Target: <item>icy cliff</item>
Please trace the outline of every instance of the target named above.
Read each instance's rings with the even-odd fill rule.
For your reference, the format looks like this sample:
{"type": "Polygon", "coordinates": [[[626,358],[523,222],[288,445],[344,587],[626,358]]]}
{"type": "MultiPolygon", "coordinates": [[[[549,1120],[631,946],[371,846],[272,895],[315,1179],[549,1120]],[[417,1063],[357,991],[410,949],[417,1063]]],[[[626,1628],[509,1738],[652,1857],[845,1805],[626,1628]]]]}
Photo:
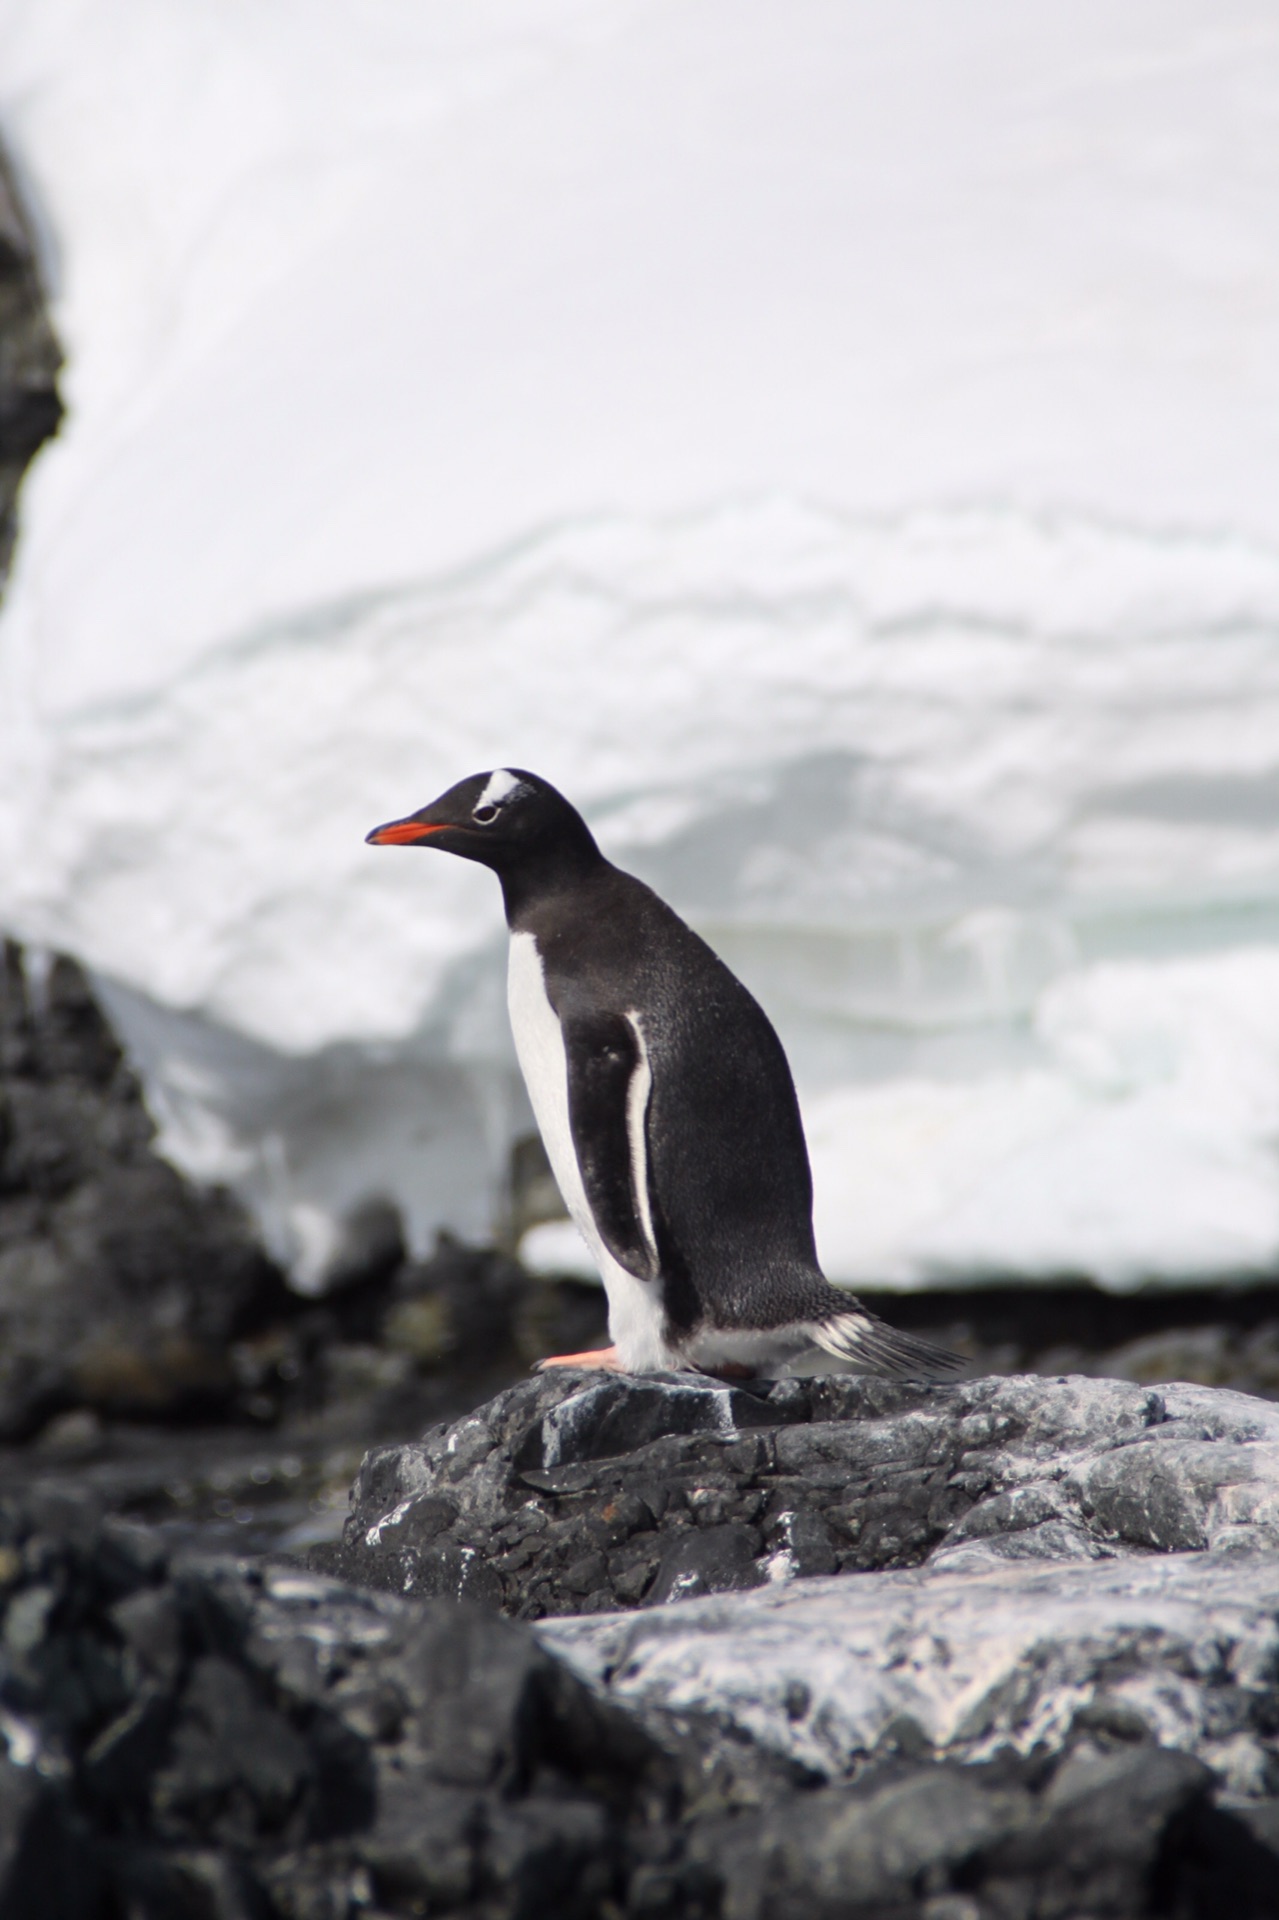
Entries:
{"type": "Polygon", "coordinates": [[[951,1274],[1088,1272],[1116,1285],[1262,1270],[1279,1247],[1279,352],[1279,28],[1260,0],[1091,6],[1031,20],[1002,0],[967,7],[532,0],[508,7],[274,5],[236,16],[207,3],[162,12],[135,0],[0,0],[0,118],[45,218],[70,420],[33,475],[0,644],[0,924],[84,956],[138,1059],[168,1152],[191,1171],[234,1180],[304,1281],[321,1274],[341,1212],[373,1191],[397,1197],[420,1244],[440,1222],[478,1233],[495,1217],[511,1138],[529,1125],[503,1023],[501,910],[490,877],[447,861],[366,850],[364,830],[482,766],[532,765],[585,807],[605,847],[679,904],[761,995],[792,1051],[814,1150],[820,1244],[833,1274],[909,1285],[951,1274]]]}

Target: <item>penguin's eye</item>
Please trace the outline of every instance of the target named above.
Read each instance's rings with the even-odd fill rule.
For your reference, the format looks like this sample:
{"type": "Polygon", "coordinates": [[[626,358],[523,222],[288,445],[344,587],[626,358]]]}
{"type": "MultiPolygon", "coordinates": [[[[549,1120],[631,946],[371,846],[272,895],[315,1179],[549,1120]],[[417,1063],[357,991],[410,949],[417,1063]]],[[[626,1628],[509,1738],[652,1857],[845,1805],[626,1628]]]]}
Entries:
{"type": "Polygon", "coordinates": [[[497,806],[492,804],[487,804],[476,807],[473,811],[472,817],[475,822],[482,825],[491,824],[498,816],[499,810],[497,806]]]}

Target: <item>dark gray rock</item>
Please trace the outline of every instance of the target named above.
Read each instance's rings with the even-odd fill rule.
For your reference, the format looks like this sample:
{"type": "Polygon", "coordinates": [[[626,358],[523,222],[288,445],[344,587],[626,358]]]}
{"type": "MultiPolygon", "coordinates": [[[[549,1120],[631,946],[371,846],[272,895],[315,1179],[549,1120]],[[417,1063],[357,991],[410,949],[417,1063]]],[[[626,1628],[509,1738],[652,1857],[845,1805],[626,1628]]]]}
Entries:
{"type": "MultiPolygon", "coordinates": [[[[720,1524],[681,1532],[672,1540],[659,1562],[655,1579],[646,1596],[650,1604],[757,1586],[762,1582],[757,1559],[761,1537],[757,1529],[738,1524],[720,1524]]],[[[607,1569],[601,1563],[601,1579],[607,1569]]]]}
{"type": "Polygon", "coordinates": [[[1030,1769],[946,1766],[884,1769],[850,1791],[827,1789],[772,1809],[733,1858],[724,1920],[845,1920],[921,1909],[939,1920],[958,1920],[967,1915],[1061,1917],[1087,1915],[1090,1920],[1125,1920],[1151,1911],[1161,1852],[1206,1792],[1205,1768],[1185,1755],[1132,1750],[1106,1755],[1082,1753],[1066,1762],[1038,1792],[1030,1769]]]}
{"type": "Polygon", "coordinates": [[[257,1246],[243,1215],[224,1193],[197,1191],[152,1151],[153,1127],[116,1043],[75,965],[59,959],[44,973],[29,973],[17,948],[7,943],[0,958],[0,1440],[21,1439],[60,1411],[78,1407],[153,1417],[223,1408],[241,1392],[230,1351],[233,1340],[285,1294],[282,1279],[257,1246]]]}
{"type": "MultiPolygon", "coordinates": [[[[0,1920],[355,1920],[358,1915],[454,1914],[473,1920],[913,1920],[1124,1920],[1140,1914],[1260,1920],[1277,1910],[1279,1802],[1259,1800],[1242,1814],[1217,1801],[1210,1769],[1188,1754],[1162,1751],[1103,1716],[1053,1754],[1004,1751],[964,1767],[936,1760],[902,1722],[848,1782],[836,1785],[727,1733],[715,1714],[641,1714],[601,1698],[523,1627],[488,1611],[364,1592],[287,1566],[169,1557],[155,1536],[68,1510],[39,1516],[0,1504],[0,1920]]],[[[649,1623],[764,1598],[748,1595],[646,1613],[649,1623]]],[[[787,1711],[802,1720],[815,1705],[792,1688],[787,1711]]],[[[806,1591],[861,1583],[816,1581],[806,1591]]]]}
{"type": "MultiPolygon", "coordinates": [[[[679,1859],[685,1901],[695,1865],[706,1871],[720,1920],[909,1916],[938,1920],[1279,1912],[1278,1821],[1268,1817],[1279,1782],[1279,1409],[1226,1391],[1069,1379],[975,1380],[951,1387],[845,1378],[732,1387],[698,1379],[557,1378],[528,1382],[414,1446],[380,1449],[364,1462],[338,1562],[357,1578],[405,1592],[459,1586],[510,1612],[541,1615],[537,1637],[678,1758],[687,1801],[679,1859]]],[[[672,1900],[661,1866],[646,1864],[645,1899],[672,1900]]]]}
{"type": "Polygon", "coordinates": [[[1191,1387],[1152,1389],[1091,1379],[983,1379],[950,1386],[846,1377],[729,1386],[695,1377],[550,1376],[520,1384],[460,1421],[431,1430],[421,1442],[373,1451],[358,1475],[343,1541],[324,1561],[331,1571],[393,1592],[463,1595],[525,1618],[619,1609],[839,1572],[1107,1558],[1138,1552],[1279,1544],[1279,1409],[1234,1393],[1191,1387]]]}
{"type": "Polygon", "coordinates": [[[4,1589],[0,1682],[0,1916],[85,1920],[123,1911],[156,1920],[208,1914],[344,1915],[372,1904],[402,1913],[433,1907],[489,1915],[588,1915],[624,1892],[627,1873],[648,1852],[647,1829],[674,1816],[680,1792],[677,1766],[630,1717],[602,1703],[524,1629],[485,1613],[436,1602],[404,1605],[283,1569],[251,1569],[231,1560],[169,1560],[152,1535],[69,1516],[59,1532],[32,1531],[32,1515],[0,1508],[0,1568],[4,1589]],[[75,1861],[79,1880],[68,1877],[58,1859],[75,1861]]]}
{"type": "MultiPolygon", "coordinates": [[[[533,1281],[510,1257],[442,1238],[430,1258],[407,1259],[394,1210],[380,1203],[353,1215],[331,1292],[318,1301],[292,1294],[240,1207],[223,1191],[198,1188],[159,1157],[141,1093],[80,970],[70,960],[26,956],[11,942],[0,951],[0,1450],[45,1429],[38,1466],[45,1474],[62,1462],[93,1467],[104,1500],[154,1517],[168,1484],[197,1485],[200,1476],[160,1441],[149,1469],[136,1434],[121,1456],[101,1422],[237,1420],[263,1427],[292,1423],[297,1439],[283,1453],[350,1447],[356,1458],[377,1437],[414,1430],[496,1391],[560,1339],[590,1340],[603,1322],[601,1290],[533,1281]],[[134,1495],[149,1473],[153,1494],[134,1495]]],[[[0,1455],[0,1485],[32,1470],[0,1455]]],[[[201,1448],[196,1467],[227,1447],[216,1441],[201,1448]]],[[[222,1501],[226,1485],[211,1489],[206,1506],[222,1501]]],[[[343,1493],[355,1463],[342,1462],[343,1493]]]]}

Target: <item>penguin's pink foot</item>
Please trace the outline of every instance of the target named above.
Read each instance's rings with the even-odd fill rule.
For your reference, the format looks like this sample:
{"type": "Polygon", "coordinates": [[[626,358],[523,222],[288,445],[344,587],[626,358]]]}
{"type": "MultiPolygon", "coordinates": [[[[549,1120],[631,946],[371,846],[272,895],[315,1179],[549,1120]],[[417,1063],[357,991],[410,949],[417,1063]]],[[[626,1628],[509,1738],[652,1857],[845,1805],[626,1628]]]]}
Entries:
{"type": "Polygon", "coordinates": [[[615,1345],[603,1349],[572,1354],[548,1357],[538,1362],[535,1370],[539,1372],[554,1368],[594,1369],[621,1372],[626,1371],[615,1345]]]}

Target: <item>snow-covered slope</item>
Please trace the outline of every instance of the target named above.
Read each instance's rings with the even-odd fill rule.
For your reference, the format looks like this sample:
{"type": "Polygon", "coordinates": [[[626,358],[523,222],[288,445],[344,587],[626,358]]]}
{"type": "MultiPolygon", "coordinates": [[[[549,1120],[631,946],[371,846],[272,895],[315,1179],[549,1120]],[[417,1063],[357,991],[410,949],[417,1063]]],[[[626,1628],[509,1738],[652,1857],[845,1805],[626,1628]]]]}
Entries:
{"type": "Polygon", "coordinates": [[[339,1214],[369,1192],[394,1194],[420,1243],[438,1223],[480,1232],[495,1214],[510,1137],[529,1124],[503,1024],[501,909],[490,877],[451,861],[367,850],[363,831],[485,765],[533,765],[584,805],[608,850],[668,892],[760,992],[792,1050],[814,1145],[820,1244],[837,1276],[916,1282],[944,1273],[1090,1271],[1113,1283],[1260,1269],[1279,1246],[1279,362],[1279,25],[1260,0],[1084,4],[1059,17],[1008,3],[541,0],[161,8],[142,0],[0,0],[0,117],[47,220],[71,420],[27,488],[24,538],[0,636],[0,923],[88,958],[137,1053],[175,1158],[240,1184],[304,1279],[321,1271],[339,1214]]]}

